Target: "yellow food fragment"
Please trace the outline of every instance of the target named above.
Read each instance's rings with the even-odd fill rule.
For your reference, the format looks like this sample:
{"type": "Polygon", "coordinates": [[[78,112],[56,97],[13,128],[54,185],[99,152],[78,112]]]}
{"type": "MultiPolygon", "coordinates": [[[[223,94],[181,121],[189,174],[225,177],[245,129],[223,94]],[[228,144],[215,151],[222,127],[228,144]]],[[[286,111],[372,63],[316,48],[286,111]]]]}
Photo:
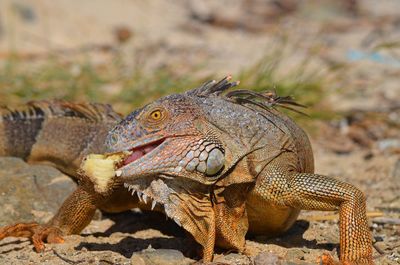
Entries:
{"type": "Polygon", "coordinates": [[[103,193],[108,191],[109,185],[112,180],[116,175],[116,166],[121,162],[125,155],[122,153],[117,154],[108,155],[96,154],[89,154],[84,160],[81,166],[81,168],[86,176],[90,178],[94,185],[96,192],[103,193]]]}

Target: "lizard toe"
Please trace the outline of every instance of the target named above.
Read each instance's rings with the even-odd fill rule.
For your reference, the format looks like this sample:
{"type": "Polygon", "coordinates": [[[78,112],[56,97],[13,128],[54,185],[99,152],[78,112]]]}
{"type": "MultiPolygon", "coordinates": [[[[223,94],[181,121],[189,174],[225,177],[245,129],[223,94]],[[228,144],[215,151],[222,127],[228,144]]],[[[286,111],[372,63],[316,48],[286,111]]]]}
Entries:
{"type": "Polygon", "coordinates": [[[39,225],[38,223],[17,223],[17,224],[6,226],[2,228],[0,228],[0,240],[1,240],[7,237],[25,237],[29,238],[30,237],[34,234],[36,229],[39,225]]]}
{"type": "Polygon", "coordinates": [[[40,252],[44,251],[45,247],[44,242],[53,243],[63,243],[64,239],[61,237],[62,233],[60,229],[56,227],[43,225],[34,222],[32,223],[19,223],[12,225],[6,226],[0,229],[0,240],[1,240],[7,237],[22,237],[29,238],[32,242],[36,251],[40,252]]]}
{"type": "Polygon", "coordinates": [[[33,235],[32,237],[32,241],[34,245],[35,251],[40,252],[44,251],[45,247],[45,246],[44,242],[51,243],[62,243],[66,241],[61,237],[62,233],[60,229],[56,227],[50,226],[51,227],[43,226],[39,226],[37,230],[33,235]]]}
{"type": "Polygon", "coordinates": [[[317,260],[318,264],[321,265],[340,265],[340,262],[334,260],[334,259],[329,253],[325,253],[321,255],[317,260]]]}
{"type": "Polygon", "coordinates": [[[329,253],[325,253],[317,259],[317,263],[320,265],[357,265],[374,264],[372,260],[368,259],[363,259],[355,261],[342,260],[340,261],[335,260],[329,253]]]}

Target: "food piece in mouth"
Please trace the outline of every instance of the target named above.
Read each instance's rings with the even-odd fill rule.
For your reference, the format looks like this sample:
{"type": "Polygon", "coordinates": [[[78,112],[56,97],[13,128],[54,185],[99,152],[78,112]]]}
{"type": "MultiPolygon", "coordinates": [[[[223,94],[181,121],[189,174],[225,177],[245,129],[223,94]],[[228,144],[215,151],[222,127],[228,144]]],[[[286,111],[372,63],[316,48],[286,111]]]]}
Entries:
{"type": "Polygon", "coordinates": [[[91,181],[94,185],[95,191],[99,193],[104,193],[108,191],[110,187],[110,184],[116,175],[117,176],[121,173],[117,169],[126,156],[130,154],[124,152],[107,155],[97,154],[90,154],[85,157],[80,168],[81,174],[86,175],[91,181]]]}
{"type": "Polygon", "coordinates": [[[151,143],[135,148],[131,150],[131,154],[123,160],[122,164],[123,166],[131,163],[137,160],[153,150],[161,144],[164,140],[165,139],[161,139],[151,143]]]}

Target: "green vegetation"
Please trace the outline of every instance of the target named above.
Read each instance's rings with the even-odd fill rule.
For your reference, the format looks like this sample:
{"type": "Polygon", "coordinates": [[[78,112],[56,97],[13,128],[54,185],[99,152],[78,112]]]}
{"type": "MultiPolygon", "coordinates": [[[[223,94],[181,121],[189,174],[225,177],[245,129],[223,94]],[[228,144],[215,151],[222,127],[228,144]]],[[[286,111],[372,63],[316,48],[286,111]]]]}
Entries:
{"type": "Polygon", "coordinates": [[[116,109],[121,112],[126,113],[135,108],[166,94],[183,91],[195,85],[199,85],[203,80],[193,80],[187,77],[178,77],[168,72],[168,70],[157,70],[150,75],[146,75],[139,71],[134,71],[128,74],[125,73],[127,70],[122,68],[117,59],[106,66],[96,66],[87,62],[81,63],[67,63],[63,62],[58,58],[52,58],[42,64],[33,66],[25,63],[17,58],[10,58],[0,69],[0,104],[5,105],[25,102],[30,100],[47,99],[63,99],[71,101],[87,101],[108,103],[116,106],[116,109]]]}
{"type": "MultiPolygon", "coordinates": [[[[183,91],[201,84],[205,79],[199,80],[192,76],[177,76],[167,69],[160,69],[147,74],[138,70],[130,71],[123,66],[119,57],[117,57],[108,65],[97,66],[87,62],[79,63],[80,62],[69,63],[63,62],[60,58],[54,57],[39,65],[32,66],[17,58],[9,58],[0,70],[0,105],[11,104],[40,99],[50,99],[54,98],[75,101],[92,101],[112,104],[120,113],[128,113],[133,109],[160,97],[169,94],[183,91]]],[[[312,108],[321,102],[325,93],[323,89],[324,83],[324,78],[316,73],[306,71],[307,61],[303,62],[304,67],[288,73],[283,77],[278,77],[276,72],[282,59],[280,53],[274,53],[268,56],[252,67],[234,76],[235,80],[240,80],[243,88],[252,89],[257,91],[268,90],[276,90],[279,95],[291,95],[299,102],[310,107],[304,111],[313,118],[322,119],[331,118],[332,114],[325,108],[312,108]]],[[[223,76],[213,76],[209,78],[219,79],[223,76]]]]}

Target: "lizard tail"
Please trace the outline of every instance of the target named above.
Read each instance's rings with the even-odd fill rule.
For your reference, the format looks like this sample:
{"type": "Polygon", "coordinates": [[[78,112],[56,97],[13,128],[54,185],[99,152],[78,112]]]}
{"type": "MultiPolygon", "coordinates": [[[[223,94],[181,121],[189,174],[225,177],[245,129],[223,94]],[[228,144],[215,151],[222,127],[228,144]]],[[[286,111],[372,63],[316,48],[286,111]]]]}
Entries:
{"type": "Polygon", "coordinates": [[[58,160],[67,162],[72,160],[79,156],[86,147],[97,137],[96,131],[104,133],[120,119],[120,115],[114,112],[109,105],[85,103],[77,104],[58,100],[53,101],[33,101],[21,106],[15,108],[5,107],[0,107],[0,156],[16,156],[30,161],[34,155],[35,160],[58,160]]]}

